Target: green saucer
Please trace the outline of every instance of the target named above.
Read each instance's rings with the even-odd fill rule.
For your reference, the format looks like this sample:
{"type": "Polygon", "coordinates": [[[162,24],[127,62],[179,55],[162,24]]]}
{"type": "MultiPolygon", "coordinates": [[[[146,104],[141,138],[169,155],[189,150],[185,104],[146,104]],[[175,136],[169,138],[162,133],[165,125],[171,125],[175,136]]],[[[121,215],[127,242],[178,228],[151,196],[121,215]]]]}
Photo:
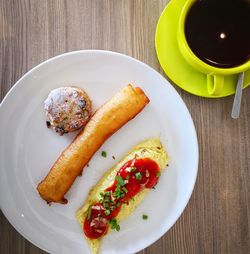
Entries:
{"type": "MultiPolygon", "coordinates": [[[[234,94],[235,92],[237,80],[237,75],[225,76],[225,80],[224,87],[222,93],[218,96],[213,96],[208,93],[207,88],[207,82],[206,75],[196,70],[189,65],[180,53],[177,42],[177,26],[180,13],[183,6],[186,0],[172,0],[166,7],[160,17],[157,25],[155,39],[155,43],[157,55],[161,66],[168,77],[177,85],[186,91],[195,95],[205,97],[214,98],[218,98],[228,96],[234,94]]],[[[250,70],[245,72],[244,84],[244,88],[250,84],[250,70]]]]}

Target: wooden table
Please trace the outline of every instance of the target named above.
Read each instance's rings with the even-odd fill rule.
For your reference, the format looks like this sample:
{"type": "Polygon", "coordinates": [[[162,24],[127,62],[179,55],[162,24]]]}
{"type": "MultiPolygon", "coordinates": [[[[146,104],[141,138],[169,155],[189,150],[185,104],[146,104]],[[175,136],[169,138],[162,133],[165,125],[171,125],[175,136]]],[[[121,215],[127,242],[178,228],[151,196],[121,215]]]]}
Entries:
{"type": "MultiPolygon", "coordinates": [[[[250,89],[244,91],[240,120],[232,120],[230,115],[233,97],[221,99],[205,99],[193,96],[176,87],[191,113],[197,130],[200,149],[200,158],[198,178],[191,200],[181,217],[173,227],[158,241],[140,253],[155,254],[167,253],[194,254],[212,253],[225,254],[245,254],[250,253],[250,89]]],[[[163,0],[37,0],[0,0],[0,99],[1,101],[13,84],[28,70],[43,61],[53,56],[74,50],[85,49],[104,49],[124,53],[136,58],[148,64],[164,75],[157,60],[154,45],[154,37],[157,20],[168,1],[163,0]]],[[[17,233],[1,213],[0,218],[0,254],[23,254],[46,253],[34,246],[17,233]]]]}

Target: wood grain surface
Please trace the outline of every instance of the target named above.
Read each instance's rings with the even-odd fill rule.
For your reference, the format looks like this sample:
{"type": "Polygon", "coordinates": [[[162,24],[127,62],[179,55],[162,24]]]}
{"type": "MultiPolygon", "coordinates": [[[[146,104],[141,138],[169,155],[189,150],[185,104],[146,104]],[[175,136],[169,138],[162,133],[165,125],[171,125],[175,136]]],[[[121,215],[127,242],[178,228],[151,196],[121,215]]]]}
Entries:
{"type": "MultiPolygon", "coordinates": [[[[194,121],[198,135],[200,158],[198,177],[194,191],[190,201],[181,217],[173,227],[158,241],[139,254],[201,254],[205,253],[234,254],[250,254],[250,88],[245,90],[242,105],[240,120],[231,120],[230,115],[233,97],[229,97],[221,99],[204,99],[189,94],[176,87],[190,111],[194,121]]],[[[0,102],[12,86],[23,74],[36,65],[53,56],[69,51],[83,49],[105,49],[125,53],[146,63],[164,75],[160,67],[155,53],[154,42],[154,35],[157,21],[168,0],[0,0],[0,102]]],[[[20,236],[0,212],[0,254],[40,254],[45,253],[20,236]]]]}

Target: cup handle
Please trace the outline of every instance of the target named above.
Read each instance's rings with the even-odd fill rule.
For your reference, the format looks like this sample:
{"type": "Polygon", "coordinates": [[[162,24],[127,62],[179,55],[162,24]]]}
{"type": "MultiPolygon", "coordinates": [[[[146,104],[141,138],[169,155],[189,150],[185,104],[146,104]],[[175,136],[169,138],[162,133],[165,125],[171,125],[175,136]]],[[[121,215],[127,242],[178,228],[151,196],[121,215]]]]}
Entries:
{"type": "Polygon", "coordinates": [[[208,92],[210,95],[217,96],[221,94],[224,84],[224,76],[215,74],[208,74],[207,77],[207,86],[208,92]]]}

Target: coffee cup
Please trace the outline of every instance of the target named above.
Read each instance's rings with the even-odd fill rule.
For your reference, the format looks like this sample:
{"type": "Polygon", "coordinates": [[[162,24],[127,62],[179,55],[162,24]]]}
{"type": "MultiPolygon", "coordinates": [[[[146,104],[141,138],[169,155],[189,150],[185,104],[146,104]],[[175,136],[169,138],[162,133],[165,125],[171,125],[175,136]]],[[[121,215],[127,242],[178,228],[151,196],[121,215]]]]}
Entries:
{"type": "MultiPolygon", "coordinates": [[[[224,85],[224,76],[231,75],[240,73],[250,69],[250,64],[249,55],[245,56],[247,57],[245,61],[229,67],[218,64],[218,66],[211,61],[211,63],[206,61],[191,49],[190,44],[187,40],[186,28],[187,17],[190,11],[194,6],[197,2],[203,2],[201,1],[191,0],[187,0],[182,8],[178,23],[177,40],[180,51],[185,60],[194,68],[199,71],[203,73],[207,76],[207,89],[209,94],[215,96],[219,96],[223,89],[224,85]]],[[[226,35],[222,30],[221,34],[217,34],[222,38],[218,38],[223,40],[226,35]]],[[[214,47],[210,43],[209,47],[214,47]]],[[[240,37],[239,40],[243,41],[240,37]]],[[[199,15],[203,15],[201,12],[199,15]]],[[[231,22],[235,22],[232,19],[231,22]]],[[[246,26],[249,24],[245,24],[246,26]]],[[[206,13],[203,14],[206,15],[206,13]]],[[[213,19],[213,17],[210,18],[213,19]]]]}

